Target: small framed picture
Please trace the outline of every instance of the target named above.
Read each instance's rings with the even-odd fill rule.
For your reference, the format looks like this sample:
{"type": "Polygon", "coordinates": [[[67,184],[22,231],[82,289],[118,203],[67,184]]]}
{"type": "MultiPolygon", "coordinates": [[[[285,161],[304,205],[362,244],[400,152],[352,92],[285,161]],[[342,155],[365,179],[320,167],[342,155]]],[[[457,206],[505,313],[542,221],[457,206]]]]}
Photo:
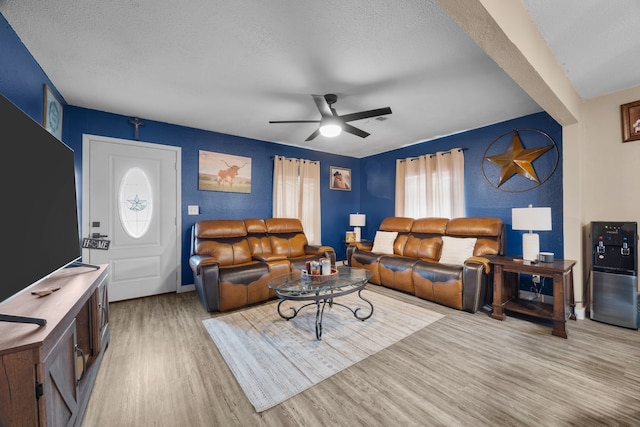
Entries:
{"type": "Polygon", "coordinates": [[[62,128],[63,108],[61,103],[47,84],[44,84],[44,98],[43,121],[43,125],[49,132],[60,140],[62,140],[61,136],[62,134],[62,128]]]}
{"type": "Polygon", "coordinates": [[[622,126],[623,138],[623,142],[628,142],[638,140],[640,140],[640,100],[630,103],[621,105],[622,126]]]}
{"type": "Polygon", "coordinates": [[[347,168],[336,167],[334,166],[330,166],[330,189],[335,190],[342,190],[351,191],[351,170],[347,168]]]}
{"type": "Polygon", "coordinates": [[[350,243],[355,242],[355,232],[353,231],[346,231],[345,238],[345,242],[350,243]]]}

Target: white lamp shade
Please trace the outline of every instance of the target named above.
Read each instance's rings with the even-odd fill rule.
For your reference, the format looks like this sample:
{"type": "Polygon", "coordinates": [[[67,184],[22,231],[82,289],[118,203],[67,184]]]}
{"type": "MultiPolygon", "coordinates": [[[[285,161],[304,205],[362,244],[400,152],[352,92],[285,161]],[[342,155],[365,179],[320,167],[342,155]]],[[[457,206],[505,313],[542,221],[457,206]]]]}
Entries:
{"type": "Polygon", "coordinates": [[[350,226],[357,226],[362,227],[360,226],[365,226],[366,222],[366,215],[364,214],[350,214],[350,218],[349,222],[350,226]]]}
{"type": "Polygon", "coordinates": [[[512,227],[514,230],[543,231],[548,231],[552,230],[551,209],[550,207],[535,207],[537,208],[531,207],[523,208],[512,208],[512,227]]]}

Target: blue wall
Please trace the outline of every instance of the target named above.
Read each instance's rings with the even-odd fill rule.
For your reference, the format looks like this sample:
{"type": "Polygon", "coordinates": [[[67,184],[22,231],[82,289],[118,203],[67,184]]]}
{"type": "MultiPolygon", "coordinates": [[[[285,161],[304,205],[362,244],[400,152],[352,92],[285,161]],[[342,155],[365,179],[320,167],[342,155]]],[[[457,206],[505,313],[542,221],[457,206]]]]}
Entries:
{"type": "MultiPolygon", "coordinates": [[[[507,254],[522,254],[522,232],[511,230],[511,207],[543,206],[552,207],[552,231],[539,232],[541,250],[553,252],[560,259],[563,254],[562,158],[562,127],[546,113],[542,112],[412,146],[369,157],[361,160],[361,212],[367,214],[367,227],[364,233],[371,239],[382,219],[394,215],[395,181],[395,160],[459,148],[464,148],[465,164],[465,192],[466,216],[493,217],[501,218],[507,227],[507,254]],[[511,141],[511,130],[528,128],[542,131],[549,135],[558,146],[558,158],[549,153],[532,162],[541,181],[549,175],[553,167],[553,160],[558,159],[556,170],[543,184],[527,191],[516,191],[525,188],[531,188],[535,183],[518,175],[510,179],[497,189],[489,183],[497,183],[492,175],[499,173],[500,168],[483,160],[485,152],[492,142],[502,135],[508,133],[493,145],[487,155],[504,152],[511,141]]],[[[523,145],[527,148],[549,144],[548,138],[523,130],[521,134],[523,145]]]]}
{"type": "MultiPolygon", "coordinates": [[[[273,158],[277,155],[321,161],[322,244],[333,246],[344,257],[342,248],[345,231],[348,227],[348,214],[357,211],[360,198],[358,180],[360,174],[359,159],[293,147],[148,120],[142,119],[145,124],[140,130],[140,141],[181,147],[182,157],[182,227],[183,237],[182,264],[183,284],[193,283],[192,273],[188,265],[190,229],[194,222],[201,219],[227,219],[266,218],[272,215],[273,158]],[[252,188],[250,194],[207,191],[198,190],[198,154],[200,150],[252,157],[252,188]],[[338,166],[352,169],[354,188],[351,192],[330,190],[329,166],[338,166]],[[187,215],[187,205],[200,205],[200,216],[187,215]]],[[[129,123],[130,117],[70,106],[65,106],[66,143],[75,151],[77,160],[82,156],[82,134],[91,134],[133,140],[133,126],[129,123]]],[[[78,170],[83,166],[78,163],[78,170]]]]}
{"type": "MultiPolygon", "coordinates": [[[[143,119],[145,126],[140,129],[140,141],[181,147],[182,153],[182,284],[194,283],[188,266],[189,232],[191,225],[198,219],[262,217],[271,217],[273,157],[277,155],[321,161],[322,243],[335,247],[339,259],[344,259],[343,232],[349,228],[348,213],[361,212],[367,214],[367,224],[363,230],[363,237],[371,239],[383,217],[394,216],[395,178],[395,163],[397,159],[444,151],[457,147],[465,149],[465,184],[467,216],[492,216],[502,218],[508,228],[507,253],[521,254],[521,231],[511,231],[511,207],[551,206],[553,214],[553,232],[540,232],[541,249],[562,256],[562,160],[549,180],[533,190],[521,192],[505,192],[492,187],[483,176],[482,159],[486,149],[497,137],[516,128],[532,128],[544,131],[554,139],[561,153],[561,127],[547,113],[540,113],[361,159],[330,154],[143,119]],[[197,189],[198,150],[204,150],[252,157],[252,190],[251,194],[201,191],[197,189]],[[352,191],[329,190],[329,166],[350,168],[352,172],[352,191]],[[200,205],[200,216],[187,216],[187,205],[200,205]]],[[[78,188],[81,189],[82,161],[82,133],[133,140],[133,128],[128,117],[68,105],[8,24],[0,14],[0,44],[3,54],[0,60],[0,92],[38,122],[42,122],[43,100],[43,84],[49,84],[64,103],[63,141],[75,150],[78,188]]],[[[517,175],[506,184],[520,183],[517,175]]],[[[535,163],[536,168],[548,166],[535,163]]]]}

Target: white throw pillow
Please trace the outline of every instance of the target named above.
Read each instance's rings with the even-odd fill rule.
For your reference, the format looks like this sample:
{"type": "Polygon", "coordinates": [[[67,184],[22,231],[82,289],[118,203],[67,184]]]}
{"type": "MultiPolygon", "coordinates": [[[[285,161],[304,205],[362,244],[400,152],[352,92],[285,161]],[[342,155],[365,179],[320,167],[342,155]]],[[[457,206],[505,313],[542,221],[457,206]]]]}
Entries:
{"type": "Polygon", "coordinates": [[[389,254],[393,254],[394,252],[393,246],[396,238],[399,232],[391,232],[377,231],[374,239],[374,243],[372,248],[372,252],[376,253],[389,254]]]}
{"type": "Polygon", "coordinates": [[[457,265],[462,266],[467,258],[472,257],[477,239],[475,238],[457,238],[446,236],[442,237],[443,242],[442,253],[439,262],[445,264],[457,265]]]}

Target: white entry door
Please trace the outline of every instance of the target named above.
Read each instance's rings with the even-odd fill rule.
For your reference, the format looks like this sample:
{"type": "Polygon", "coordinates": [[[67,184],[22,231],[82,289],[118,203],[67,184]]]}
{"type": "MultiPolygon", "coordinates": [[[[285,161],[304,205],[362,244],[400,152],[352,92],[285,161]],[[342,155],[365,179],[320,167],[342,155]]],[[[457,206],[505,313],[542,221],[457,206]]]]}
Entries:
{"type": "Polygon", "coordinates": [[[180,228],[180,148],[90,135],[83,135],[83,186],[82,237],[101,238],[110,241],[108,249],[83,249],[83,262],[91,264],[109,264],[110,271],[108,292],[110,302],[176,291],[181,281],[180,260],[181,233],[180,228]]]}

